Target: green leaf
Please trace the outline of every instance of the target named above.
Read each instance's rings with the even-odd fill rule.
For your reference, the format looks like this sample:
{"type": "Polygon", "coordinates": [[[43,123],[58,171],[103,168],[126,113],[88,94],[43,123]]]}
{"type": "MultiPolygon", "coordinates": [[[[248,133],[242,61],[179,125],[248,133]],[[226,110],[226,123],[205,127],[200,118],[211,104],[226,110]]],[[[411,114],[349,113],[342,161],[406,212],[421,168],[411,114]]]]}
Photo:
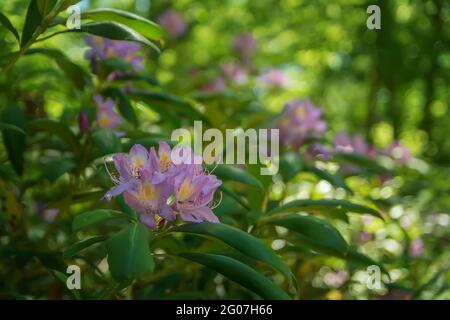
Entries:
{"type": "Polygon", "coordinates": [[[185,224],[174,228],[173,231],[180,232],[189,233],[212,237],[221,241],[248,256],[265,263],[281,273],[289,280],[290,284],[296,286],[296,280],[291,271],[273,250],[268,247],[260,240],[241,230],[225,224],[217,224],[206,222],[201,223],[195,223],[185,224]]]}
{"type": "Polygon", "coordinates": [[[64,10],[65,10],[69,7],[82,1],[83,0],[63,0],[63,5],[61,7],[61,11],[64,10]]]}
{"type": "Polygon", "coordinates": [[[388,275],[390,274],[388,272],[382,264],[377,262],[368,256],[352,248],[350,248],[345,255],[338,255],[336,256],[358,266],[366,267],[369,266],[374,265],[379,266],[381,271],[388,275]]]}
{"type": "Polygon", "coordinates": [[[268,212],[268,216],[269,215],[277,213],[296,212],[300,212],[301,211],[311,213],[319,213],[326,214],[330,212],[340,213],[344,214],[348,212],[354,213],[369,214],[379,218],[383,219],[382,214],[376,210],[372,208],[347,201],[343,200],[325,199],[321,200],[299,199],[300,200],[295,200],[283,205],[276,208],[268,212]]]}
{"type": "Polygon", "coordinates": [[[17,40],[18,41],[20,42],[20,37],[17,31],[10,21],[8,17],[1,12],[0,13],[0,24],[1,24],[12,33],[17,40]]]}
{"type": "Polygon", "coordinates": [[[343,178],[338,174],[333,174],[315,167],[306,167],[304,170],[312,173],[318,177],[319,178],[327,181],[332,185],[336,187],[339,187],[344,189],[350,193],[354,193],[353,192],[348,186],[343,178]]]}
{"type": "Polygon", "coordinates": [[[52,182],[53,182],[57,179],[62,175],[76,168],[76,164],[74,160],[69,158],[58,158],[60,159],[55,159],[51,161],[45,166],[44,171],[44,176],[52,182]]]}
{"type": "Polygon", "coordinates": [[[105,241],[108,238],[105,236],[93,236],[95,237],[90,237],[82,240],[73,244],[64,251],[63,255],[63,259],[68,259],[72,257],[78,253],[79,252],[97,243],[105,241]]]}
{"type": "Polygon", "coordinates": [[[74,298],[78,300],[82,299],[81,298],[81,296],[78,290],[77,289],[73,289],[71,290],[67,288],[67,280],[68,278],[66,274],[62,272],[55,270],[51,270],[51,274],[60,282],[62,288],[65,288],[72,296],[74,298]]]}
{"type": "Polygon", "coordinates": [[[44,17],[54,8],[54,7],[57,1],[58,0],[36,0],[38,5],[39,12],[43,18],[44,17]]]}
{"type": "MultiPolygon", "coordinates": [[[[262,183],[250,173],[244,170],[234,166],[228,165],[222,165],[220,164],[214,169],[213,174],[220,178],[224,180],[229,180],[239,182],[250,186],[259,188],[260,189],[265,189],[262,183]]],[[[210,171],[216,166],[214,165],[208,165],[207,167],[210,171]]]]}
{"type": "Polygon", "coordinates": [[[149,249],[149,232],[146,227],[139,223],[132,223],[129,226],[106,241],[106,246],[108,254],[108,262],[110,271],[113,278],[119,282],[146,275],[153,272],[155,265],[149,249]]]}
{"type": "Polygon", "coordinates": [[[38,6],[38,1],[34,0],[29,2],[29,4],[25,20],[25,22],[22,34],[21,41],[21,47],[24,47],[29,41],[32,37],[36,30],[40,25],[43,17],[41,15],[38,6]]]}
{"type": "Polygon", "coordinates": [[[79,230],[89,225],[95,224],[101,222],[112,219],[121,218],[129,219],[129,216],[119,211],[107,209],[98,209],[92,211],[86,212],[78,215],[74,217],[72,224],[72,231],[74,232],[79,230]]]}
{"type": "Polygon", "coordinates": [[[289,295],[259,272],[239,261],[229,257],[220,255],[204,253],[180,253],[179,256],[206,266],[214,270],[235,282],[252,291],[264,299],[283,300],[288,300],[290,299],[289,295]]]}
{"type": "Polygon", "coordinates": [[[291,179],[297,175],[301,170],[303,165],[303,161],[299,154],[296,152],[289,152],[287,153],[286,153],[280,157],[280,172],[283,178],[287,181],[291,179]]]}
{"type": "Polygon", "coordinates": [[[25,131],[21,128],[17,126],[11,124],[5,123],[0,122],[0,130],[11,130],[20,133],[24,135],[26,135],[25,131]]]}
{"type": "Polygon", "coordinates": [[[346,254],[348,249],[348,245],[345,240],[336,228],[326,221],[312,216],[305,216],[298,214],[289,214],[291,215],[269,217],[264,219],[264,223],[266,223],[281,226],[299,234],[297,239],[301,242],[307,244],[314,250],[325,253],[338,254],[346,254]]]}
{"type": "Polygon", "coordinates": [[[114,22],[96,22],[82,25],[80,30],[71,30],[75,32],[79,32],[79,31],[106,38],[113,40],[121,40],[137,42],[150,47],[157,51],[159,54],[160,49],[148,39],[132,29],[127,26],[114,22]]]}
{"type": "Polygon", "coordinates": [[[136,126],[138,125],[138,120],[132,105],[130,101],[126,95],[120,89],[111,87],[103,91],[102,93],[107,96],[112,97],[117,100],[118,106],[118,108],[122,116],[130,122],[136,126]]]}
{"type": "Polygon", "coordinates": [[[98,148],[101,152],[101,155],[104,155],[118,153],[122,151],[122,148],[120,140],[117,136],[114,131],[108,128],[99,128],[92,133],[91,137],[93,141],[98,148]]]}
{"type": "Polygon", "coordinates": [[[37,53],[42,54],[47,56],[53,60],[57,63],[59,67],[72,82],[78,90],[83,90],[85,86],[91,83],[91,80],[89,76],[82,67],[74,63],[65,55],[60,51],[55,49],[45,48],[33,48],[28,50],[26,54],[33,54],[37,53]]]}
{"type": "Polygon", "coordinates": [[[200,111],[195,108],[193,104],[178,97],[174,96],[170,94],[159,92],[154,92],[139,90],[135,90],[129,95],[133,100],[142,101],[146,103],[157,112],[162,114],[164,116],[168,109],[170,110],[184,115],[192,120],[200,120],[204,121],[209,124],[209,122],[200,111]]]}
{"type": "Polygon", "coordinates": [[[162,30],[160,26],[153,22],[135,14],[128,12],[120,10],[107,8],[107,9],[102,8],[89,11],[82,13],[81,18],[83,19],[87,18],[96,21],[109,21],[116,22],[129,27],[133,29],[148,38],[152,40],[157,41],[162,37],[162,30]]]}
{"type": "Polygon", "coordinates": [[[12,166],[18,175],[22,175],[23,169],[24,154],[26,146],[26,137],[23,133],[23,129],[25,125],[25,115],[21,108],[14,105],[12,106],[8,106],[3,110],[2,117],[2,127],[1,127],[4,144],[8,153],[8,157],[12,166]],[[20,130],[15,130],[11,128],[17,128],[20,130]]]}
{"type": "Polygon", "coordinates": [[[369,170],[367,171],[378,173],[383,172],[387,172],[388,170],[377,162],[377,161],[369,157],[359,154],[354,153],[336,152],[333,156],[334,160],[341,162],[349,162],[356,165],[361,166],[359,167],[369,170]]]}
{"type": "Polygon", "coordinates": [[[31,133],[38,132],[45,132],[51,135],[55,135],[62,139],[66,143],[70,150],[71,150],[76,154],[79,150],[79,144],[77,139],[69,127],[64,124],[60,122],[47,119],[37,119],[27,123],[27,130],[31,131],[31,133]]]}

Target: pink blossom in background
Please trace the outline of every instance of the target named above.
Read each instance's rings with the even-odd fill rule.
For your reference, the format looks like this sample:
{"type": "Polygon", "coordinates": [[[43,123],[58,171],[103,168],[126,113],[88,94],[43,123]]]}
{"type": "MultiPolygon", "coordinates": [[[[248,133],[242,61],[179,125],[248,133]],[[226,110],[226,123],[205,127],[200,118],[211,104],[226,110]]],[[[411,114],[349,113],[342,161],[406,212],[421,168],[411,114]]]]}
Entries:
{"type": "Polygon", "coordinates": [[[279,89],[288,87],[290,83],[290,79],[289,78],[285,72],[279,69],[269,69],[261,75],[258,79],[260,82],[267,86],[274,88],[279,88],[279,89]]]}
{"type": "Polygon", "coordinates": [[[225,91],[226,87],[224,79],[221,77],[218,78],[210,80],[200,88],[201,91],[207,93],[220,93],[224,91],[225,91]]]}
{"type": "Polygon", "coordinates": [[[115,102],[109,98],[105,100],[102,96],[97,94],[97,95],[93,96],[98,108],[97,113],[97,120],[99,127],[105,128],[109,128],[113,129],[119,126],[122,122],[121,118],[114,110],[115,106],[115,102]]]}
{"type": "Polygon", "coordinates": [[[424,243],[422,239],[420,238],[415,238],[415,239],[411,241],[410,247],[409,249],[409,253],[411,257],[418,257],[423,255],[424,251],[424,243]]]}
{"type": "Polygon", "coordinates": [[[363,138],[359,135],[354,135],[352,136],[344,132],[336,134],[334,138],[335,150],[340,152],[349,153],[353,153],[370,156],[376,156],[376,151],[374,147],[366,143],[363,138]]]}
{"type": "Polygon", "coordinates": [[[409,148],[403,145],[398,141],[395,141],[391,143],[391,144],[383,153],[386,155],[391,157],[400,164],[406,164],[411,160],[412,156],[411,152],[409,148]]]}
{"type": "Polygon", "coordinates": [[[367,242],[373,239],[373,234],[363,231],[361,232],[360,232],[358,236],[358,240],[363,243],[367,242]]]}
{"type": "Polygon", "coordinates": [[[313,144],[309,145],[306,151],[305,158],[310,161],[317,160],[327,161],[331,159],[331,150],[327,147],[326,147],[319,143],[311,143],[313,144]]]}
{"type": "Polygon", "coordinates": [[[308,99],[304,100],[294,100],[286,104],[283,112],[275,122],[272,128],[279,128],[280,142],[285,145],[289,145],[296,149],[300,148],[306,139],[316,137],[321,137],[327,128],[327,123],[322,118],[322,112],[319,108],[314,106],[308,99]]]}
{"type": "MultiPolygon", "coordinates": [[[[85,38],[86,44],[91,48],[85,53],[85,57],[91,62],[91,68],[93,73],[98,73],[98,63],[100,61],[112,58],[118,58],[130,63],[133,67],[135,72],[143,69],[143,57],[138,55],[139,50],[141,49],[141,45],[137,43],[129,41],[122,41],[112,40],[94,36],[85,38]]],[[[114,77],[120,77],[121,72],[115,71],[114,77]]]]}
{"type": "Polygon", "coordinates": [[[182,15],[173,9],[169,9],[164,12],[157,18],[157,22],[165,29],[172,38],[177,38],[182,36],[186,32],[187,26],[184,19],[182,15]]]}
{"type": "Polygon", "coordinates": [[[241,66],[237,64],[231,63],[227,63],[221,66],[221,68],[225,78],[234,83],[239,85],[247,82],[248,75],[246,70],[241,66]]]}
{"type": "Polygon", "coordinates": [[[253,35],[249,33],[243,33],[235,36],[233,40],[232,46],[234,50],[237,54],[242,63],[246,65],[249,65],[254,54],[257,46],[257,42],[253,35]]]}

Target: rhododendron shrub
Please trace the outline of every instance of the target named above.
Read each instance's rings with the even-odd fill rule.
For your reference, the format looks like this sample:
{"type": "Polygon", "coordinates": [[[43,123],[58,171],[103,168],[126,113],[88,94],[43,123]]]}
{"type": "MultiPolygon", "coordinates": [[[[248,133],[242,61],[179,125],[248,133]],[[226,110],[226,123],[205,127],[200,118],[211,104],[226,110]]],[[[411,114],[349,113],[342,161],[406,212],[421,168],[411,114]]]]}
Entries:
{"type": "MultiPolygon", "coordinates": [[[[448,298],[448,194],[449,176],[444,157],[438,157],[449,145],[435,141],[438,127],[427,120],[447,119],[444,75],[448,74],[448,53],[413,65],[419,69],[431,67],[426,76],[407,82],[414,70],[399,74],[393,67],[403,67],[424,52],[396,43],[395,54],[378,53],[372,45],[411,38],[402,34],[394,37],[360,34],[365,25],[346,14],[363,7],[343,3],[302,3],[302,10],[292,1],[269,7],[249,1],[181,2],[136,2],[101,1],[114,8],[96,8],[97,1],[34,1],[3,1],[0,16],[0,299],[333,299],[448,298]],[[80,28],[70,28],[69,5],[80,5],[80,28]],[[81,271],[81,286],[67,287],[68,271],[74,268],[81,271]],[[372,269],[380,273],[379,289],[368,288],[366,280],[372,269]],[[405,61],[389,62],[405,46],[405,61]],[[187,135],[175,140],[180,129],[187,135]],[[439,82],[428,78],[439,74],[439,82]],[[402,102],[414,111],[403,109],[402,102]],[[132,8],[139,14],[121,9],[132,8]]],[[[404,0],[389,5],[398,7],[389,17],[414,27],[417,12],[439,10],[430,7],[405,16],[404,10],[418,5],[404,0]]],[[[429,20],[418,22],[414,38],[425,33],[429,20]]],[[[443,41],[429,41],[427,46],[437,52],[445,47],[443,41]]]]}

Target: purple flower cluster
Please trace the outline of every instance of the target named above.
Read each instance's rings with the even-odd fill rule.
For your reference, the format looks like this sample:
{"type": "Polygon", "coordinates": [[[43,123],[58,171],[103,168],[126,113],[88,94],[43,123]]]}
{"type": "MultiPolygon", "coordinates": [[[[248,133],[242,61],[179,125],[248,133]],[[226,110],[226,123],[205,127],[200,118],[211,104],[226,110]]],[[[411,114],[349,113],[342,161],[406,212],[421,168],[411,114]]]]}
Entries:
{"type": "MultiPolygon", "coordinates": [[[[91,68],[93,73],[98,73],[98,65],[100,61],[112,58],[119,58],[131,64],[136,72],[143,69],[143,57],[138,56],[138,52],[141,48],[141,46],[135,42],[125,41],[118,41],[93,36],[86,38],[86,42],[90,49],[86,52],[85,56],[91,63],[91,68]]],[[[109,81],[121,76],[120,72],[116,71],[108,76],[109,81]]]]}
{"type": "Polygon", "coordinates": [[[240,61],[245,65],[250,65],[253,56],[255,52],[257,46],[257,42],[253,35],[248,33],[243,33],[235,36],[233,40],[232,46],[238,56],[240,61]]]}
{"type": "Polygon", "coordinates": [[[114,110],[116,104],[113,100],[109,99],[105,99],[100,95],[95,95],[94,100],[96,103],[98,108],[97,111],[97,122],[99,127],[104,128],[109,128],[113,129],[118,127],[122,122],[121,118],[114,110]]]}
{"type": "Polygon", "coordinates": [[[126,203],[134,210],[141,213],[140,220],[151,229],[156,229],[158,217],[167,221],[175,221],[177,211],[182,220],[193,222],[209,221],[215,223],[219,222],[212,209],[214,194],[222,182],[213,175],[205,172],[193,154],[190,147],[177,147],[172,150],[168,144],[160,141],[157,153],[153,146],[149,151],[141,145],[134,145],[128,154],[117,154],[113,156],[114,164],[119,176],[110,176],[116,186],[109,190],[104,197],[107,201],[113,197],[123,194],[126,203]]]}
{"type": "Polygon", "coordinates": [[[319,137],[327,130],[327,124],[323,119],[321,110],[313,105],[309,100],[293,100],[285,105],[284,110],[279,118],[275,122],[274,128],[279,128],[280,142],[283,144],[291,146],[295,149],[299,149],[307,138],[319,137]]]}
{"type": "Polygon", "coordinates": [[[157,22],[165,29],[172,38],[177,38],[182,36],[186,32],[187,28],[186,24],[184,20],[183,16],[176,11],[172,9],[168,9],[157,18],[157,22]]]}
{"type": "Polygon", "coordinates": [[[276,89],[280,88],[285,88],[289,86],[290,82],[290,80],[286,73],[280,69],[275,69],[273,68],[266,71],[259,77],[259,81],[265,85],[272,88],[276,89]]]}

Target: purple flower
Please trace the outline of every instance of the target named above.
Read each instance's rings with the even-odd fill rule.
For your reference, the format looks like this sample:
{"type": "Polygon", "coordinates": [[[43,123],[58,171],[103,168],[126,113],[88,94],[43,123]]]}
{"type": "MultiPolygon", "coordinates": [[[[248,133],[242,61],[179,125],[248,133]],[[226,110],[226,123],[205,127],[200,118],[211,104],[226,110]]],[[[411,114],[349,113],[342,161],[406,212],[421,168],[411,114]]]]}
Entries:
{"type": "Polygon", "coordinates": [[[221,68],[224,75],[228,80],[233,82],[238,85],[243,84],[248,81],[247,80],[247,74],[246,70],[242,67],[240,65],[231,63],[223,64],[221,68]]]}
{"type": "Polygon", "coordinates": [[[265,72],[259,77],[259,81],[264,84],[270,87],[275,88],[285,88],[290,85],[290,80],[288,76],[282,70],[278,69],[270,69],[265,72]]]}
{"type": "Polygon", "coordinates": [[[295,149],[300,148],[306,139],[320,136],[327,130],[327,124],[322,118],[322,113],[320,109],[316,107],[308,100],[293,100],[285,105],[284,110],[281,115],[276,121],[273,127],[279,129],[280,140],[283,144],[292,146],[295,149]]]}
{"type": "Polygon", "coordinates": [[[157,22],[165,29],[172,38],[177,38],[182,36],[186,32],[187,28],[186,24],[184,20],[183,16],[176,11],[172,9],[168,9],[157,18],[157,22]]]}
{"type": "Polygon", "coordinates": [[[366,143],[363,138],[359,135],[350,136],[350,135],[344,132],[336,134],[334,138],[335,150],[340,152],[347,153],[354,153],[363,155],[372,156],[370,157],[376,156],[376,151],[374,147],[366,143]]]}
{"type": "Polygon", "coordinates": [[[188,170],[184,171],[176,177],[174,185],[175,189],[175,207],[184,221],[189,221],[196,222],[207,221],[215,223],[219,223],[219,219],[214,214],[210,207],[213,201],[214,193],[221,184],[221,182],[213,175],[202,173],[196,173],[194,166],[190,166],[188,170]]]}
{"type": "Polygon", "coordinates": [[[411,245],[410,243],[409,253],[411,257],[418,257],[424,254],[424,244],[422,239],[420,238],[414,238],[416,239],[412,240],[411,245]]]}
{"type": "Polygon", "coordinates": [[[412,157],[411,152],[409,148],[403,145],[398,141],[395,141],[391,143],[391,144],[383,153],[388,156],[392,157],[395,160],[400,164],[406,164],[410,161],[412,157]]]}
{"type": "Polygon", "coordinates": [[[157,225],[155,218],[156,214],[168,221],[175,221],[175,215],[171,207],[167,203],[168,198],[172,193],[172,186],[167,183],[154,183],[153,175],[149,171],[144,169],[141,172],[137,188],[132,188],[124,192],[124,198],[127,204],[134,210],[141,213],[140,220],[151,229],[155,229],[157,225]]]}
{"type": "Polygon", "coordinates": [[[373,235],[370,233],[363,231],[359,233],[358,240],[362,243],[368,242],[369,241],[373,239],[373,235]]]}
{"type": "MultiPolygon", "coordinates": [[[[107,39],[99,37],[86,37],[86,42],[90,49],[85,53],[85,57],[90,60],[93,73],[98,73],[98,61],[105,60],[111,58],[119,58],[130,63],[134,67],[134,71],[138,71],[143,69],[143,57],[136,55],[141,48],[139,44],[129,41],[120,41],[107,39]]],[[[113,76],[108,76],[114,78],[121,75],[121,72],[115,71],[113,76]]]]}
{"type": "Polygon", "coordinates": [[[224,91],[226,87],[225,84],[225,82],[223,78],[220,77],[209,81],[200,88],[200,90],[206,93],[220,93],[224,91]]]}
{"type": "Polygon", "coordinates": [[[237,34],[233,40],[232,46],[238,55],[242,63],[246,65],[249,65],[250,63],[256,48],[257,44],[257,42],[253,35],[248,33],[245,33],[241,34],[237,34]]]}
{"type": "Polygon", "coordinates": [[[97,120],[99,127],[106,128],[115,128],[120,125],[122,121],[120,116],[114,111],[115,103],[112,99],[105,99],[100,95],[94,95],[94,99],[98,107],[97,114],[97,120]]]}
{"type": "Polygon", "coordinates": [[[150,228],[157,229],[159,216],[163,221],[175,221],[175,212],[179,213],[181,218],[185,221],[202,222],[200,221],[220,222],[213,212],[212,208],[214,193],[222,183],[215,176],[204,172],[198,157],[194,156],[190,147],[179,147],[172,150],[168,144],[160,141],[158,152],[152,147],[149,151],[141,145],[134,145],[128,154],[117,154],[112,157],[119,176],[110,175],[116,186],[109,190],[104,197],[106,200],[123,193],[125,201],[131,208],[141,213],[140,220],[150,228]],[[169,205],[169,200],[172,196],[175,200],[174,204],[169,205]]]}
{"type": "Polygon", "coordinates": [[[325,161],[327,161],[331,159],[331,150],[328,148],[319,143],[314,143],[310,145],[309,145],[306,151],[305,158],[310,161],[317,159],[325,161]]]}

